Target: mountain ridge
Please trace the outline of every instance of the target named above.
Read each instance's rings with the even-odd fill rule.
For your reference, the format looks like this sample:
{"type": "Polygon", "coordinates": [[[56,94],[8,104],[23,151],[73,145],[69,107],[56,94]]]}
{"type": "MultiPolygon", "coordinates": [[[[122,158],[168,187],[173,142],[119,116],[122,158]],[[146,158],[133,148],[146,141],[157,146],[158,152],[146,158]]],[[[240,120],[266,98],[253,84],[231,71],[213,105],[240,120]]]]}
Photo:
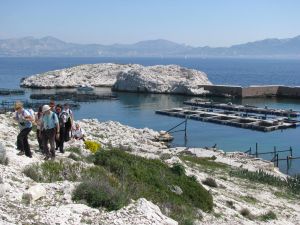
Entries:
{"type": "Polygon", "coordinates": [[[29,36],[22,38],[4,39],[0,39],[0,57],[28,57],[32,56],[39,57],[110,57],[195,57],[284,57],[295,57],[300,58],[300,35],[290,38],[280,39],[276,38],[272,38],[238,44],[227,47],[211,47],[207,46],[199,47],[195,47],[184,44],[181,44],[164,39],[160,39],[140,41],[132,44],[118,44],[118,43],[110,45],[94,44],[82,44],[67,42],[51,36],[47,36],[40,38],[36,38],[29,36]]]}

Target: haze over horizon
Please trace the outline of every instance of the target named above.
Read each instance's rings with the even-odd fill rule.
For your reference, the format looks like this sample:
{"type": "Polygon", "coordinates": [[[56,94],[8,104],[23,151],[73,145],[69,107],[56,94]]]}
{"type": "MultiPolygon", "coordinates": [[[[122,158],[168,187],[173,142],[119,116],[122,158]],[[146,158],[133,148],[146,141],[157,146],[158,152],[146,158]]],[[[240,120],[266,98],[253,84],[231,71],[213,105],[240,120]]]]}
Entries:
{"type": "Polygon", "coordinates": [[[227,47],[233,45],[271,38],[291,38],[300,34],[300,15],[297,11],[300,7],[300,1],[295,0],[274,2],[263,0],[242,1],[236,0],[222,0],[200,1],[194,0],[186,1],[174,0],[154,1],[133,0],[123,1],[119,0],[103,1],[91,0],[87,2],[83,1],[60,0],[46,1],[30,0],[26,1],[4,0],[0,2],[0,39],[19,38],[27,36],[38,38],[46,36],[52,36],[67,42],[86,44],[94,43],[107,45],[116,44],[132,44],[140,41],[149,40],[163,39],[196,47],[202,46],[219,47],[227,47]]]}

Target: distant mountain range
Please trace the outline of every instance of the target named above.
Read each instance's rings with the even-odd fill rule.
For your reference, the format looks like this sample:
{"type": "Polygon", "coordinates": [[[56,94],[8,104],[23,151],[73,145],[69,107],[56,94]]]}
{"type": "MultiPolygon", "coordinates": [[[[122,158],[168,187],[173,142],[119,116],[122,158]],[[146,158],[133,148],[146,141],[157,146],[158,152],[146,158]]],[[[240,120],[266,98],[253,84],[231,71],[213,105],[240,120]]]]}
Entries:
{"type": "Polygon", "coordinates": [[[276,57],[280,58],[293,57],[300,58],[300,35],[293,38],[281,39],[268,39],[236,45],[229,47],[194,47],[169,41],[163,39],[143,41],[133,44],[115,44],[111,45],[91,44],[83,44],[69,43],[50,36],[39,39],[33,37],[29,37],[14,39],[6,39],[0,40],[0,57],[102,57],[174,57],[276,57]]]}

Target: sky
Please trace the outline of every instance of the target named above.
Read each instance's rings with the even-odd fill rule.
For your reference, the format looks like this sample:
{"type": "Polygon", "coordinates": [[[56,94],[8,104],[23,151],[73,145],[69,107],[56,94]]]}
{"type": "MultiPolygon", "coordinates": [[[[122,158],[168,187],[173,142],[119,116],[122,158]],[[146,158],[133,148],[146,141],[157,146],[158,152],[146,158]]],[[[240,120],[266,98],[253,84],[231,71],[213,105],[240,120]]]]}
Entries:
{"type": "Polygon", "coordinates": [[[226,46],[270,38],[288,38],[300,35],[300,0],[47,0],[0,0],[0,39],[17,38],[28,36],[39,38],[46,36],[52,36],[67,42],[80,43],[115,44],[113,43],[129,44],[144,40],[165,39],[179,43],[194,46],[208,46],[215,47],[226,46]]]}

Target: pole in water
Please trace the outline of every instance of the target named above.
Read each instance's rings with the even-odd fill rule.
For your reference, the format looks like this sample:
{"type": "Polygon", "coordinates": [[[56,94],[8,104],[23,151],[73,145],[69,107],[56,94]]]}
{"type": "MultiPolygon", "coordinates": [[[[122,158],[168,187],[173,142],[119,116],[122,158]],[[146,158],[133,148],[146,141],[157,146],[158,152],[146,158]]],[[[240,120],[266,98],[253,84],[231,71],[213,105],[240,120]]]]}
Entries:
{"type": "Polygon", "coordinates": [[[256,158],[258,158],[258,143],[256,143],[256,158]]]}
{"type": "Polygon", "coordinates": [[[187,136],[187,117],[186,115],[185,122],[185,139],[187,136]]]}
{"type": "Polygon", "coordinates": [[[289,156],[287,156],[287,174],[289,170],[289,156]]]}
{"type": "Polygon", "coordinates": [[[291,158],[293,155],[293,151],[291,145],[290,147],[290,154],[291,158]]]}

